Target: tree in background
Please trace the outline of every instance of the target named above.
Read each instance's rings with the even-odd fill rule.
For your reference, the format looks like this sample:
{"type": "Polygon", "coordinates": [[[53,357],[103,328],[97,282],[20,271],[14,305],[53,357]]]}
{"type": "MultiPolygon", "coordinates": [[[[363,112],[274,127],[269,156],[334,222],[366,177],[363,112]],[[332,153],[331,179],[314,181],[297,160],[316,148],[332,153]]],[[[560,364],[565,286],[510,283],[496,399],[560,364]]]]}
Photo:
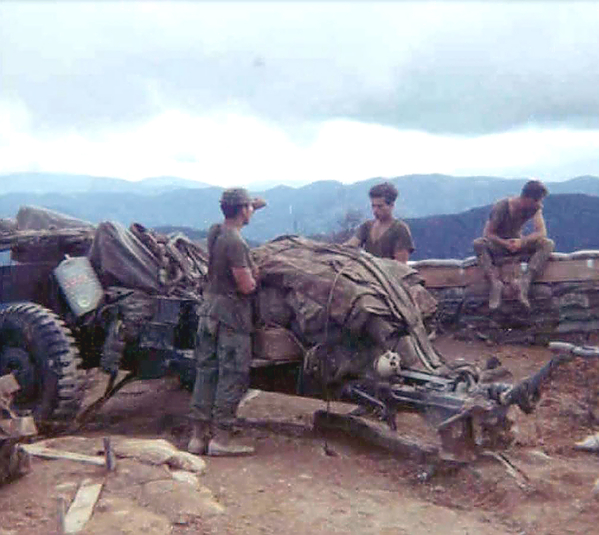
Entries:
{"type": "Polygon", "coordinates": [[[340,230],[336,232],[334,230],[331,234],[331,241],[334,243],[340,243],[344,242],[354,234],[357,228],[364,218],[363,212],[360,209],[350,208],[337,220],[337,225],[339,226],[340,230]]]}

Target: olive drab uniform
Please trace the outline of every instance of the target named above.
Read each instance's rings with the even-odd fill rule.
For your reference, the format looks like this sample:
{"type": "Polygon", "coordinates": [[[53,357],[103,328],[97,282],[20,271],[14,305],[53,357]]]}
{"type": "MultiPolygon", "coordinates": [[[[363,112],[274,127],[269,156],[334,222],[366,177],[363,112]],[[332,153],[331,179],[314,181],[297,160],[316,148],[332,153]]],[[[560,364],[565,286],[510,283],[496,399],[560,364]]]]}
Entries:
{"type": "Polygon", "coordinates": [[[357,230],[356,235],[360,241],[359,245],[366,251],[378,257],[387,258],[395,258],[395,251],[404,249],[411,253],[415,250],[413,241],[409,227],[405,222],[395,219],[388,229],[375,242],[371,238],[371,230],[375,220],[370,220],[363,223],[357,230]]]}
{"type": "MultiPolygon", "coordinates": [[[[528,241],[522,249],[514,253],[486,238],[482,237],[474,240],[473,245],[474,250],[479,260],[479,265],[487,268],[506,257],[515,257],[522,261],[528,260],[528,270],[536,277],[542,272],[555,246],[551,239],[543,237],[528,241]]],[[[504,239],[519,238],[523,227],[527,221],[534,217],[539,209],[537,208],[524,211],[515,215],[510,212],[508,198],[499,201],[494,205],[488,219],[493,225],[498,236],[504,239]]]]}
{"type": "Polygon", "coordinates": [[[251,297],[238,292],[231,268],[253,268],[248,247],[238,230],[215,224],[209,231],[209,260],[208,283],[204,301],[201,307],[196,346],[196,379],[192,396],[191,407],[192,416],[199,421],[212,422],[227,425],[234,421],[239,403],[248,386],[251,357],[252,306],[251,297]]]}

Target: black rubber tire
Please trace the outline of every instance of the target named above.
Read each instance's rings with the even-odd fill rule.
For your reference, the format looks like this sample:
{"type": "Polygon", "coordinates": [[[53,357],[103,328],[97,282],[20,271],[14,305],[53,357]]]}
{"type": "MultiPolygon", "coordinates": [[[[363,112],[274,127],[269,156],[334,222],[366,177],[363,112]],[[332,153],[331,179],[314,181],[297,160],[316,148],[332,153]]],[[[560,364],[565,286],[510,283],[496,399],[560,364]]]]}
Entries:
{"type": "Polygon", "coordinates": [[[22,388],[15,396],[14,403],[17,409],[28,409],[32,411],[35,422],[39,425],[66,423],[74,419],[80,409],[84,392],[84,374],[80,369],[81,360],[71,331],[55,313],[39,305],[31,303],[20,303],[10,305],[0,309],[0,374],[14,372],[22,388]]]}

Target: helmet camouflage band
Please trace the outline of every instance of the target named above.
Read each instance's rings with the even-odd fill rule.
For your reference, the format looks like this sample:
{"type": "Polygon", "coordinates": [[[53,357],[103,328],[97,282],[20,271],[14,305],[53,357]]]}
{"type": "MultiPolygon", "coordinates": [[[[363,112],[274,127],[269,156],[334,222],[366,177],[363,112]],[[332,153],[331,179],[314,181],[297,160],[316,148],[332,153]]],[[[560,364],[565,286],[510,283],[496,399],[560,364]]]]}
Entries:
{"type": "Polygon", "coordinates": [[[249,195],[247,191],[243,188],[232,188],[223,191],[220,202],[221,204],[231,206],[235,206],[247,204],[251,204],[252,200],[249,195]]]}
{"type": "Polygon", "coordinates": [[[238,206],[247,204],[251,204],[256,210],[266,205],[265,201],[261,199],[252,199],[246,189],[242,188],[231,188],[223,191],[220,201],[220,205],[233,206],[238,206]]]}

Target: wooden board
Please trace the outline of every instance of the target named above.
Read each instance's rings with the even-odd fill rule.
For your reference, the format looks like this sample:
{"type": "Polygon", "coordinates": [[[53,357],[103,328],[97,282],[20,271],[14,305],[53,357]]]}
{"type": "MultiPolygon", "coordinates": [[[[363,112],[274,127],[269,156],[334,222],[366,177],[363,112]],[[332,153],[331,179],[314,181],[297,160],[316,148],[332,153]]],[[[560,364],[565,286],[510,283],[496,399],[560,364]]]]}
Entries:
{"type": "MultiPolygon", "coordinates": [[[[466,268],[447,266],[421,267],[418,271],[424,280],[427,288],[435,288],[462,287],[484,283],[485,279],[483,272],[478,266],[470,266],[466,268]]],[[[583,281],[599,281],[599,261],[595,259],[576,259],[572,260],[550,261],[540,278],[535,281],[547,283],[583,281]]],[[[501,268],[502,278],[509,279],[522,273],[522,264],[518,263],[506,264],[501,268]]]]}
{"type": "Polygon", "coordinates": [[[447,454],[442,452],[439,446],[410,440],[387,428],[384,424],[374,422],[347,414],[342,414],[320,410],[314,413],[314,428],[318,431],[334,430],[344,432],[364,440],[369,443],[385,449],[395,454],[407,457],[419,463],[450,467],[458,467],[464,465],[460,460],[446,458],[447,454]]]}
{"type": "Polygon", "coordinates": [[[66,534],[77,533],[83,528],[93,513],[93,509],[99,497],[103,484],[99,483],[97,484],[82,484],[79,488],[75,497],[69,508],[64,520],[64,525],[63,532],[66,534]]]}
{"type": "Polygon", "coordinates": [[[98,457],[65,451],[55,449],[42,446],[35,444],[23,444],[19,446],[26,452],[32,455],[48,459],[61,459],[82,462],[99,466],[107,466],[104,457],[98,457]]]}

